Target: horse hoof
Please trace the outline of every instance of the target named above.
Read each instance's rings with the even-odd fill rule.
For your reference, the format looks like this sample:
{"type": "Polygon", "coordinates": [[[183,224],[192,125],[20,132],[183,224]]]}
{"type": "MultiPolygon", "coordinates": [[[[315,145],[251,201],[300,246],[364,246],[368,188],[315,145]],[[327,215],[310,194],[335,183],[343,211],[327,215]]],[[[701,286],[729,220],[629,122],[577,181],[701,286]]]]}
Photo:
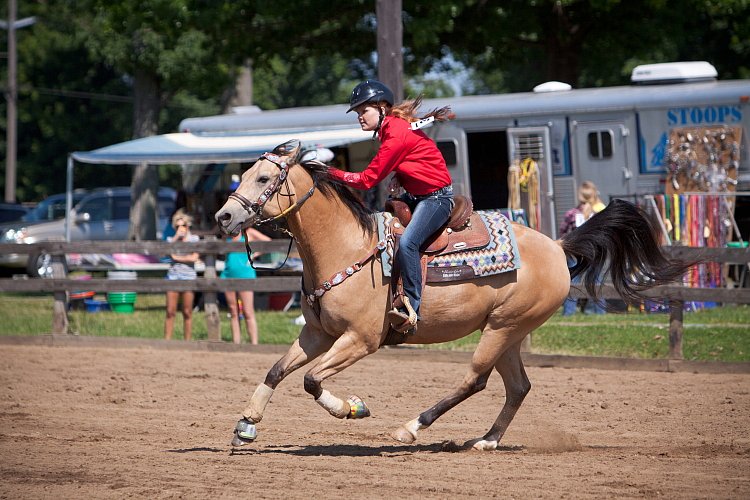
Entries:
{"type": "Polygon", "coordinates": [[[364,402],[358,397],[352,394],[347,400],[347,402],[350,406],[350,412],[347,418],[352,419],[356,419],[365,418],[370,416],[370,411],[364,402]]]}
{"type": "Polygon", "coordinates": [[[405,444],[411,444],[415,442],[416,438],[410,431],[403,426],[401,426],[391,435],[395,440],[405,444]]]}
{"type": "Polygon", "coordinates": [[[231,444],[232,447],[239,447],[247,445],[253,442],[253,440],[247,440],[240,437],[236,434],[235,434],[230,444],[231,444]]]}
{"type": "Polygon", "coordinates": [[[251,443],[257,438],[257,431],[254,423],[244,418],[239,420],[235,428],[233,438],[231,442],[231,446],[240,447],[251,443]]]}
{"type": "Polygon", "coordinates": [[[497,441],[491,441],[480,439],[474,442],[472,446],[473,450],[484,451],[491,451],[496,450],[498,445],[497,441]]]}

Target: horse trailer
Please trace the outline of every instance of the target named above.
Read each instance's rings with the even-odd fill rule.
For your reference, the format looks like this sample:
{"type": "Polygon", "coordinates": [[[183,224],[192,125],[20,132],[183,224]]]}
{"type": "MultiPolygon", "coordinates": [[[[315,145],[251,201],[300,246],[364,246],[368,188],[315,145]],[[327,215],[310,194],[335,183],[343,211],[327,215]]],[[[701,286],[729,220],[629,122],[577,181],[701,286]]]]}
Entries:
{"type": "MultiPolygon", "coordinates": [[[[530,157],[539,166],[541,231],[554,238],[564,213],[577,204],[576,188],[584,180],[594,181],[605,203],[614,197],[634,199],[638,196],[664,193],[667,176],[666,163],[670,134],[677,129],[691,127],[730,127],[746,134],[750,127],[750,80],[717,81],[714,68],[706,63],[670,63],[636,67],[629,86],[576,89],[554,81],[541,85],[532,92],[425,99],[422,111],[449,105],[456,114],[456,119],[423,130],[437,142],[449,166],[456,193],[470,196],[476,209],[508,207],[508,171],[514,163],[530,157]]],[[[347,104],[262,111],[252,106],[235,109],[231,114],[186,119],[181,122],[180,131],[206,136],[276,136],[301,137],[305,146],[325,145],[334,151],[336,165],[347,170],[363,170],[377,150],[378,144],[371,135],[360,130],[355,116],[346,113],[347,104]]],[[[738,190],[750,184],[750,162],[745,144],[739,143],[738,190]]],[[[375,204],[383,200],[383,188],[369,195],[375,204]]]]}

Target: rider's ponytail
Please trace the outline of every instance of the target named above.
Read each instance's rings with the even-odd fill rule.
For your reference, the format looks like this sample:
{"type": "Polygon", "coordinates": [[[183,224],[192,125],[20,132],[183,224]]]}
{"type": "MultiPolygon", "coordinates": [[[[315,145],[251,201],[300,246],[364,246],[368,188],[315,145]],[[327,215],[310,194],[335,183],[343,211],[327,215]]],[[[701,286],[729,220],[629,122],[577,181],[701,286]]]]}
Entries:
{"type": "Polygon", "coordinates": [[[456,118],[455,114],[451,111],[450,106],[446,106],[439,108],[435,108],[421,118],[417,116],[417,111],[422,103],[423,95],[419,95],[417,98],[403,101],[399,104],[392,107],[388,114],[401,118],[409,122],[415,122],[421,119],[430,117],[434,117],[435,121],[442,122],[456,118]]]}

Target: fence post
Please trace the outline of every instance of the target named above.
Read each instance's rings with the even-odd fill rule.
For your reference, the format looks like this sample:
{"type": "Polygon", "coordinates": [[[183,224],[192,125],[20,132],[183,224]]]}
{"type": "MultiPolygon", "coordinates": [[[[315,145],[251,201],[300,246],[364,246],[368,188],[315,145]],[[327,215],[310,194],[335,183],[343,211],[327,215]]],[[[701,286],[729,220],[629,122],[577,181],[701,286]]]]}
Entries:
{"type": "Polygon", "coordinates": [[[670,346],[669,351],[669,359],[682,360],[683,358],[682,344],[683,328],[683,320],[684,302],[679,300],[672,300],[670,303],[670,315],[669,338],[669,342],[670,346]]]}
{"type": "MultiPolygon", "coordinates": [[[[221,329],[217,297],[217,293],[208,291],[204,293],[204,306],[207,328],[208,340],[217,342],[221,341],[221,329]]],[[[204,279],[214,279],[217,277],[216,268],[216,254],[206,254],[204,258],[205,266],[204,275],[204,279]]],[[[207,239],[216,239],[214,237],[206,238],[207,239]]]]}
{"type": "Polygon", "coordinates": [[[520,348],[521,352],[528,352],[530,353],[532,349],[532,333],[534,332],[530,332],[522,341],[521,346],[520,348]]]}
{"type": "MultiPolygon", "coordinates": [[[[54,298],[53,311],[52,334],[64,334],[69,332],[69,322],[67,314],[67,308],[68,304],[66,291],[54,291],[54,298]]],[[[64,279],[66,276],[64,265],[62,261],[54,257],[51,263],[52,271],[52,277],[56,279],[64,279]]]]}

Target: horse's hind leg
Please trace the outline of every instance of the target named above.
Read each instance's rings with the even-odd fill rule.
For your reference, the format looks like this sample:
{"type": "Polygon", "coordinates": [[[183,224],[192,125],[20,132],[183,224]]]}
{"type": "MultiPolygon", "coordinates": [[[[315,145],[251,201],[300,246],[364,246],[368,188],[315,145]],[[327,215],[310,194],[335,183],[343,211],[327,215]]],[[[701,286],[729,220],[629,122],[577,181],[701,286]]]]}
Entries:
{"type": "Polygon", "coordinates": [[[408,422],[397,429],[393,434],[393,438],[403,443],[410,444],[416,440],[418,430],[428,427],[442,415],[463,401],[485,388],[489,377],[498,359],[498,354],[504,351],[509,341],[508,337],[503,333],[496,331],[489,335],[483,335],[472,359],[471,367],[460,386],[454,391],[435,405],[419,415],[419,417],[408,422]]]}
{"type": "Polygon", "coordinates": [[[505,403],[498,417],[488,432],[480,439],[468,442],[472,445],[474,449],[483,450],[493,450],[497,448],[498,443],[506,431],[531,388],[530,382],[525,372],[520,352],[521,341],[509,348],[499,359],[494,367],[503,378],[506,394],[505,403]]]}
{"type": "Polygon", "coordinates": [[[268,372],[264,382],[258,386],[252,396],[249,404],[242,413],[242,417],[235,428],[232,445],[237,446],[247,444],[255,439],[255,424],[261,421],[266,406],[272,397],[274,390],[283,379],[297,369],[303,366],[330,348],[333,344],[335,339],[321,332],[305,326],[297,339],[282,358],[278,360],[268,372]]]}

